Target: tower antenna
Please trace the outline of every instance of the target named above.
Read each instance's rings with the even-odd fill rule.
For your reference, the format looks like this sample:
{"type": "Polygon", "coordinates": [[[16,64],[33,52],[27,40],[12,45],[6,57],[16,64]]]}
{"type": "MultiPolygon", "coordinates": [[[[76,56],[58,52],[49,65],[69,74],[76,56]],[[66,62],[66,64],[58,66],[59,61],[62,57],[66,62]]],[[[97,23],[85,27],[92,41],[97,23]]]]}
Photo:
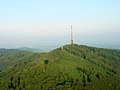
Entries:
{"type": "Polygon", "coordinates": [[[73,28],[71,24],[71,45],[73,45],[73,28]]]}

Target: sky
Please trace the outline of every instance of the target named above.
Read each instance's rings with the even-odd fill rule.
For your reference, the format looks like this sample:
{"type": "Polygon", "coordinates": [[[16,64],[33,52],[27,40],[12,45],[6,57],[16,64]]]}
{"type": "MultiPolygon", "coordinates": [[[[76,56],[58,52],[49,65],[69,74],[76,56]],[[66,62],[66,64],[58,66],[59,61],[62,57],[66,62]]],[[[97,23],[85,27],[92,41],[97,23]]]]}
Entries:
{"type": "Polygon", "coordinates": [[[120,49],[120,0],[0,0],[0,48],[10,48],[29,47],[33,47],[54,46],[59,46],[67,44],[71,43],[70,42],[70,25],[73,25],[73,33],[74,43],[81,44],[83,44],[91,46],[101,47],[112,48],[116,48],[120,49]]]}

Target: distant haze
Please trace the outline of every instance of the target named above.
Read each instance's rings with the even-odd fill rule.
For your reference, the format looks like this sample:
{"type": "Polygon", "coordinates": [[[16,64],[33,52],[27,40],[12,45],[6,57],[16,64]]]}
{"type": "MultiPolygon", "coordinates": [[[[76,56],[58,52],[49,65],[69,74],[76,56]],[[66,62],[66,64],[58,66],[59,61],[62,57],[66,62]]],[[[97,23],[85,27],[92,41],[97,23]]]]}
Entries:
{"type": "Polygon", "coordinates": [[[0,3],[0,48],[9,48],[30,47],[47,47],[52,46],[50,47],[55,47],[63,45],[70,43],[70,26],[72,23],[73,27],[74,42],[78,44],[82,44],[100,47],[112,48],[116,48],[120,49],[120,0],[1,0],[0,3]]]}

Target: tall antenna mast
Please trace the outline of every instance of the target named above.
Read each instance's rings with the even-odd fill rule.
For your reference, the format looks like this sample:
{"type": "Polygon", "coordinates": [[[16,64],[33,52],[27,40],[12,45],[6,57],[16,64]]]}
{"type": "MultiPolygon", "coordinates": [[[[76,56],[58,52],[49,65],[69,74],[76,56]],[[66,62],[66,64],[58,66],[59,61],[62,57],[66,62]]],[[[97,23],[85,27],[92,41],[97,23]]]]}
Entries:
{"type": "Polygon", "coordinates": [[[71,45],[73,45],[73,30],[72,32],[73,28],[71,24],[71,45]]]}

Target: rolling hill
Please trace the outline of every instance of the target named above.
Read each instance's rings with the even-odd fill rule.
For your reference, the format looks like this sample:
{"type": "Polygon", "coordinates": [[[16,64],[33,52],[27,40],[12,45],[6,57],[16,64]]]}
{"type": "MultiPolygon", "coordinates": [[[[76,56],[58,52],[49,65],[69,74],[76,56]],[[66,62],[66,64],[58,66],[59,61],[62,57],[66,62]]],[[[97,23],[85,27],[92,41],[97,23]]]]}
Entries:
{"type": "Polygon", "coordinates": [[[66,45],[61,48],[61,47],[54,50],[50,52],[44,53],[38,53],[25,51],[13,50],[4,49],[0,49],[0,85],[1,85],[0,89],[3,90],[120,90],[120,50],[115,50],[99,48],[86,46],[84,45],[79,45],[75,44],[73,45],[66,45]]]}

